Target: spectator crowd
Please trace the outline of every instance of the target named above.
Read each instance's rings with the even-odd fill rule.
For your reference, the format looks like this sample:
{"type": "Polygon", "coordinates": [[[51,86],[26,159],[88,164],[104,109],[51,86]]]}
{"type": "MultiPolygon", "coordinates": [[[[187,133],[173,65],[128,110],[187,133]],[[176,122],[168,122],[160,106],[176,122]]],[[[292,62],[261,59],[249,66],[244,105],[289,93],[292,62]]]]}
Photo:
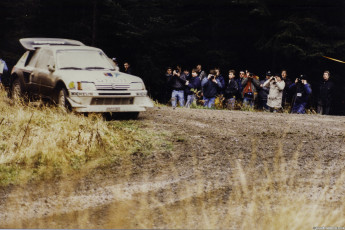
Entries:
{"type": "MultiPolygon", "coordinates": [[[[219,68],[211,69],[208,74],[203,70],[201,65],[197,65],[191,72],[187,69],[182,69],[179,65],[175,68],[168,67],[166,71],[165,78],[169,92],[165,102],[170,99],[171,105],[174,109],[178,106],[190,108],[193,105],[200,105],[206,108],[214,108],[217,100],[218,107],[234,110],[239,107],[249,108],[273,112],[279,112],[288,111],[292,113],[305,114],[306,110],[312,91],[311,85],[307,81],[306,76],[302,74],[293,79],[289,78],[286,70],[283,70],[279,73],[272,73],[269,71],[261,78],[247,70],[241,70],[237,76],[236,71],[232,69],[228,71],[227,76],[222,75],[219,68]]],[[[320,114],[330,114],[333,97],[334,86],[331,80],[329,71],[324,71],[319,88],[319,96],[317,102],[317,112],[320,114]]]]}
{"type": "MultiPolygon", "coordinates": [[[[191,72],[187,69],[182,69],[179,65],[174,69],[170,67],[167,68],[165,76],[167,87],[164,87],[168,95],[165,99],[166,103],[169,99],[174,110],[177,106],[190,108],[193,105],[201,105],[207,108],[214,108],[217,99],[218,107],[234,110],[238,107],[252,108],[265,111],[276,112],[288,111],[292,113],[305,114],[309,99],[312,93],[312,89],[306,78],[303,74],[294,79],[289,78],[286,70],[272,74],[271,71],[267,71],[264,77],[260,78],[256,75],[247,70],[241,70],[237,77],[234,69],[229,70],[227,76],[222,75],[219,68],[215,68],[206,73],[199,63],[191,72]]],[[[329,71],[324,71],[319,88],[319,94],[317,102],[317,113],[322,114],[329,115],[331,112],[334,90],[334,84],[330,79],[331,75],[329,71]]],[[[3,77],[9,73],[8,68],[5,61],[0,58],[0,85],[3,77]]],[[[129,63],[125,61],[123,72],[132,74],[132,70],[129,63]]],[[[114,65],[119,72],[117,60],[113,58],[114,65]]]]}

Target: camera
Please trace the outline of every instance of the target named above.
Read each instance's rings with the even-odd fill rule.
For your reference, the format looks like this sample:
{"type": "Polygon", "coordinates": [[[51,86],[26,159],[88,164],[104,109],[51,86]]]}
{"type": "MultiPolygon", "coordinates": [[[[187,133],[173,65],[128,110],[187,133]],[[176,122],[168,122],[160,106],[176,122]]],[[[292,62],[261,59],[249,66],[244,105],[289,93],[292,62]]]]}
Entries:
{"type": "Polygon", "coordinates": [[[305,80],[305,76],[303,75],[301,75],[297,78],[298,82],[298,83],[302,83],[302,80],[305,80]]]}
{"type": "Polygon", "coordinates": [[[213,75],[211,75],[210,79],[211,81],[215,79],[215,76],[213,75]]]}

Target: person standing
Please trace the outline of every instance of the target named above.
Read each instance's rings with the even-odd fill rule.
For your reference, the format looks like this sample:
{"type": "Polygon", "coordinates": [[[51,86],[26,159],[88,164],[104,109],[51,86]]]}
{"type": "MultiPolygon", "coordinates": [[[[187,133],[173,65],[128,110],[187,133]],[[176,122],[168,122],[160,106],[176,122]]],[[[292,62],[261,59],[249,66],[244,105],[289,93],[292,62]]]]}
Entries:
{"type": "Polygon", "coordinates": [[[131,65],[127,62],[125,62],[124,65],[124,72],[128,74],[133,74],[132,69],[130,66],[131,65]]]}
{"type": "Polygon", "coordinates": [[[217,79],[216,71],[212,70],[211,70],[209,75],[202,80],[201,84],[203,92],[204,107],[211,108],[213,107],[215,103],[215,100],[218,90],[223,87],[222,86],[221,82],[217,79]]]}
{"type": "Polygon", "coordinates": [[[186,105],[184,105],[188,108],[192,105],[194,101],[196,96],[196,92],[200,90],[201,86],[201,82],[199,77],[198,76],[197,69],[193,69],[192,71],[192,75],[186,83],[186,90],[187,98],[186,105]]]}
{"type": "Polygon", "coordinates": [[[296,78],[295,83],[291,84],[290,87],[293,97],[291,113],[305,114],[306,110],[305,111],[307,104],[309,95],[311,95],[312,91],[310,84],[308,84],[306,79],[304,75],[302,75],[298,78],[296,78]]]}
{"type": "Polygon", "coordinates": [[[206,75],[205,71],[202,70],[202,68],[201,64],[198,64],[196,67],[196,68],[198,72],[198,77],[199,77],[201,81],[206,77],[206,75]]]}
{"type": "Polygon", "coordinates": [[[256,76],[255,76],[251,73],[248,71],[246,76],[243,79],[241,83],[243,88],[242,94],[243,98],[243,105],[248,106],[248,105],[253,108],[254,107],[254,103],[257,95],[257,90],[260,86],[260,83],[256,76]]]}
{"type": "Polygon", "coordinates": [[[272,77],[271,71],[267,71],[266,73],[266,77],[260,81],[260,87],[258,91],[258,108],[259,110],[263,110],[268,111],[269,109],[268,105],[267,104],[267,100],[269,92],[269,88],[264,86],[264,83],[272,77]]]}
{"type": "Polygon", "coordinates": [[[282,107],[285,108],[289,107],[291,104],[292,99],[291,97],[291,93],[289,91],[290,86],[292,83],[291,79],[288,78],[287,72],[286,70],[282,70],[281,75],[282,79],[285,83],[285,87],[283,91],[282,102],[282,107]]]}
{"type": "Polygon", "coordinates": [[[325,115],[329,115],[330,113],[332,102],[333,101],[334,85],[332,81],[328,79],[330,78],[330,72],[328,71],[324,71],[323,76],[323,80],[320,85],[320,90],[318,99],[318,103],[317,112],[320,114],[325,115]]]}
{"type": "Polygon", "coordinates": [[[236,98],[238,94],[239,88],[236,80],[235,79],[235,70],[229,70],[229,79],[226,85],[225,90],[225,97],[227,108],[232,110],[235,109],[235,104],[236,98]]]}
{"type": "Polygon", "coordinates": [[[218,89],[218,94],[220,95],[224,95],[225,81],[225,80],[221,73],[220,74],[220,70],[217,66],[214,70],[216,71],[216,77],[219,82],[220,80],[220,82],[222,86],[223,87],[218,89]]]}
{"type": "Polygon", "coordinates": [[[238,91],[237,99],[238,103],[242,103],[243,101],[242,93],[243,89],[242,84],[241,85],[243,78],[244,80],[245,74],[245,73],[242,69],[239,73],[239,77],[236,79],[238,86],[239,90],[238,91]]]}
{"type": "Polygon", "coordinates": [[[171,67],[168,67],[166,71],[165,75],[163,79],[164,79],[164,85],[161,89],[162,97],[162,104],[168,104],[168,103],[171,98],[172,89],[171,88],[170,82],[169,82],[172,77],[173,77],[172,72],[173,72],[171,67]]]}
{"type": "Polygon", "coordinates": [[[285,87],[285,82],[280,78],[279,74],[275,74],[275,75],[266,81],[263,86],[265,87],[269,87],[269,93],[267,99],[267,106],[269,106],[271,112],[276,112],[282,109],[282,103],[283,91],[285,87]]]}
{"type": "Polygon", "coordinates": [[[184,90],[186,82],[185,75],[180,73],[180,71],[178,70],[174,70],[172,75],[169,77],[168,78],[168,84],[171,88],[172,89],[171,100],[172,107],[175,109],[177,105],[177,100],[179,103],[181,108],[182,107],[184,106],[184,90]]]}
{"type": "Polygon", "coordinates": [[[8,68],[6,62],[2,59],[0,59],[0,83],[2,83],[3,77],[4,76],[8,73],[8,68]]]}

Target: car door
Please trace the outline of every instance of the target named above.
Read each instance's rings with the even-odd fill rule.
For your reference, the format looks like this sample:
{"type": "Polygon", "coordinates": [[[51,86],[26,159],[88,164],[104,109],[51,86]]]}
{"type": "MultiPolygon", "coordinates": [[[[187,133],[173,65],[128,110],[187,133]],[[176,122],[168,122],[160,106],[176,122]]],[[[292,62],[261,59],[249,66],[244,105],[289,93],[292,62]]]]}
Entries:
{"type": "Polygon", "coordinates": [[[46,49],[42,49],[37,61],[35,71],[34,69],[32,81],[36,86],[38,94],[44,97],[51,97],[53,94],[53,88],[54,84],[53,77],[54,72],[49,70],[49,66],[53,67],[55,66],[54,62],[54,58],[53,51],[47,48],[46,49]]]}

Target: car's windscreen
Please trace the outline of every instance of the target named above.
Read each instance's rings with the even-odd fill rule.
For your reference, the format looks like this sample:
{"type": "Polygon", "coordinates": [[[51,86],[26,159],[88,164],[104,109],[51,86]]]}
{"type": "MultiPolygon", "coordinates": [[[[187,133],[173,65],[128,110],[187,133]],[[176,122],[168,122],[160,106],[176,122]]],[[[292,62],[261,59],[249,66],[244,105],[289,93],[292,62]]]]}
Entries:
{"type": "Polygon", "coordinates": [[[112,70],[113,68],[105,54],[99,51],[89,50],[59,50],[61,51],[57,51],[57,65],[59,69],[82,70],[101,70],[105,69],[108,70],[112,70]]]}

